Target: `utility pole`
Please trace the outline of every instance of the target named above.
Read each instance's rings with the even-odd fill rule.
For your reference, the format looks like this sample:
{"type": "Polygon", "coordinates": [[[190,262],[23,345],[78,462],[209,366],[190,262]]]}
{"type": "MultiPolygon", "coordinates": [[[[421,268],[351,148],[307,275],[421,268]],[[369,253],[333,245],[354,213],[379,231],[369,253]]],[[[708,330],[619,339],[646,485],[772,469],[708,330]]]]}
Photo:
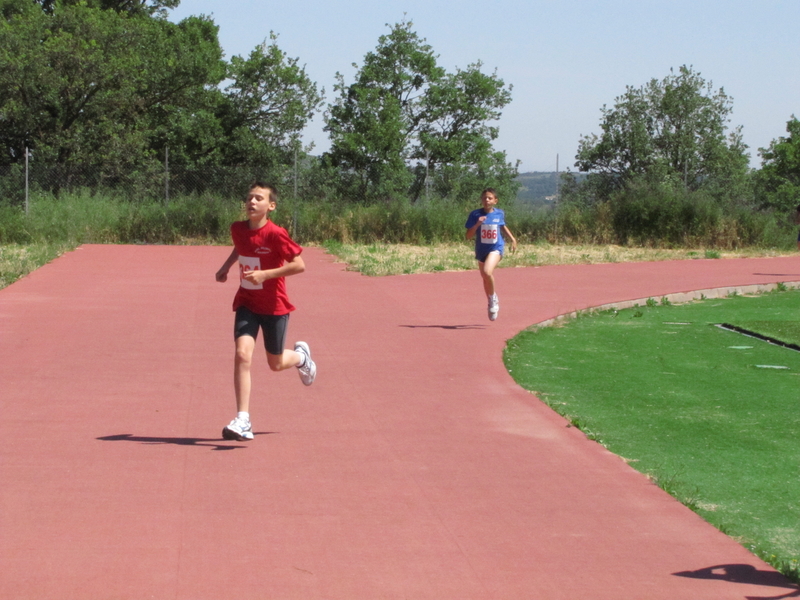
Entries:
{"type": "Polygon", "coordinates": [[[294,207],[292,225],[292,238],[296,240],[296,235],[298,212],[298,199],[297,195],[298,173],[298,153],[299,139],[295,137],[293,141],[294,151],[294,170],[293,193],[293,201],[294,207]]]}
{"type": "Polygon", "coordinates": [[[559,154],[557,154],[556,159],[556,203],[558,199],[559,190],[560,186],[559,163],[559,154]]]}
{"type": "Polygon", "coordinates": [[[557,152],[556,159],[556,191],[554,200],[553,204],[554,226],[554,243],[558,242],[557,241],[557,208],[559,197],[559,185],[560,181],[559,174],[559,155],[557,152]]]}

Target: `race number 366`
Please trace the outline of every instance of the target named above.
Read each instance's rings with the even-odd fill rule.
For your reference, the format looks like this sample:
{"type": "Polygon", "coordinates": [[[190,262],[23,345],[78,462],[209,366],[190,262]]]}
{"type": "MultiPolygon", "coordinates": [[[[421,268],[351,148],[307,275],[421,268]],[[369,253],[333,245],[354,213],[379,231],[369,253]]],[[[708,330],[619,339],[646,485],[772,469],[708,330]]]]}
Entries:
{"type": "Polygon", "coordinates": [[[498,239],[498,224],[481,224],[480,237],[481,243],[492,244],[496,243],[498,239]]]}

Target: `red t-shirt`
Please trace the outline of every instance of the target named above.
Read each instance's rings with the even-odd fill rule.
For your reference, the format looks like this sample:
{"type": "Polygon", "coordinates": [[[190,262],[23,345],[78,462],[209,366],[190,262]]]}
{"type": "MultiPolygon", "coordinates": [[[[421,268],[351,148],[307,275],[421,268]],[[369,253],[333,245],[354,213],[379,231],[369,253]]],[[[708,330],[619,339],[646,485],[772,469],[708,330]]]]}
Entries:
{"type": "Polygon", "coordinates": [[[240,285],[233,302],[234,311],[240,306],[245,306],[254,313],[269,315],[284,315],[296,309],[290,302],[287,295],[284,277],[266,280],[262,284],[256,285],[244,280],[242,276],[243,271],[274,269],[282,266],[286,261],[290,261],[302,252],[302,248],[291,239],[286,230],[270,221],[258,230],[250,230],[248,221],[241,221],[231,224],[231,235],[235,249],[239,255],[239,275],[240,285]]]}

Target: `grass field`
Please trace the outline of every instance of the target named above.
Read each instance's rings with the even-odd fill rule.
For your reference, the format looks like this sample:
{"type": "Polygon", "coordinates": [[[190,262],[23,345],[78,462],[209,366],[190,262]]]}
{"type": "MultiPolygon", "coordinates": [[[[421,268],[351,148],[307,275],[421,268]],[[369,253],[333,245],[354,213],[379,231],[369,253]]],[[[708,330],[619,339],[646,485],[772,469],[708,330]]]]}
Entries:
{"type": "Polygon", "coordinates": [[[528,330],[508,342],[505,363],[516,380],[596,440],[620,456],[708,521],[799,582],[800,536],[800,380],[800,353],[714,326],[724,322],[800,344],[797,322],[800,290],[789,290],[752,297],[739,296],[674,306],[652,301],[641,307],[582,315],[559,325],[528,330]]]}
{"type": "MultiPolygon", "coordinates": [[[[521,244],[516,253],[507,253],[500,264],[500,268],[571,264],[588,264],[674,260],[688,260],[700,258],[733,258],[779,256],[796,253],[763,248],[745,248],[735,251],[722,251],[692,248],[658,248],[610,245],[554,245],[547,243],[521,244]]],[[[435,244],[423,246],[396,244],[345,244],[337,242],[328,242],[324,244],[326,250],[348,265],[348,269],[372,276],[426,273],[442,271],[476,269],[472,243],[435,244]]]]}

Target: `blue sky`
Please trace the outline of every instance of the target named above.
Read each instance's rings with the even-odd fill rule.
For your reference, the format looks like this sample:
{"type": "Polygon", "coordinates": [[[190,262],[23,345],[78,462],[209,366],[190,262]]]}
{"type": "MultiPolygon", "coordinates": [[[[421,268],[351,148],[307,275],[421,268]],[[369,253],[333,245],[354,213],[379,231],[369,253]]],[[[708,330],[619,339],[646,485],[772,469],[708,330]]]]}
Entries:
{"type": "MultiPolygon", "coordinates": [[[[272,0],[184,0],[169,16],[174,22],[190,15],[208,14],[220,28],[219,38],[227,59],[234,55],[246,56],[273,31],[279,35],[278,44],[290,57],[296,57],[319,87],[325,88],[326,102],[332,102],[335,73],[341,72],[349,84],[365,54],[376,47],[379,36],[389,32],[387,25],[409,19],[420,37],[425,38],[439,57],[439,64],[450,71],[479,61],[513,87],[512,99],[498,123],[501,133],[494,146],[507,152],[509,160],[521,160],[520,171],[553,171],[558,157],[560,170],[572,168],[580,136],[599,132],[601,106],[612,106],[627,86],[640,87],[652,78],[661,79],[682,65],[690,65],[705,78],[733,98],[732,127],[741,125],[753,166],[760,166],[758,150],[785,133],[785,125],[793,114],[800,116],[800,40],[796,32],[800,17],[800,0],[699,0],[691,1],[609,0],[599,2],[520,0],[516,1],[374,0],[279,2],[272,0]]],[[[320,115],[304,131],[304,142],[314,142],[317,153],[330,147],[320,115]]]]}

